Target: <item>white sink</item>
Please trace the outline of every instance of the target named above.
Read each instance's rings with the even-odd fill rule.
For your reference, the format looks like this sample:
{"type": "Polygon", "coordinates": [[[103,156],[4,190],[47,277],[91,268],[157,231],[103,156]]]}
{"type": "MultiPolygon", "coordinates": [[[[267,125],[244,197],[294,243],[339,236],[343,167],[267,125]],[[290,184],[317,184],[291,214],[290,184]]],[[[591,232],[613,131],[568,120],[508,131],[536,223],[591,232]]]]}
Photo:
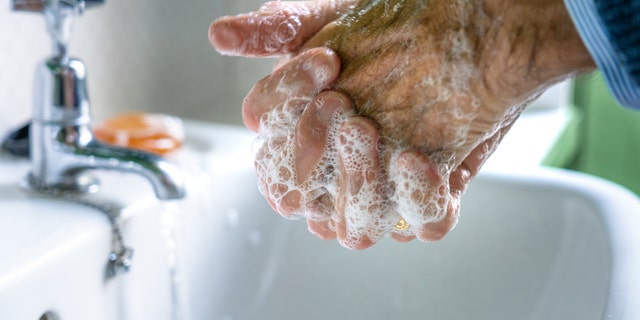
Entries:
{"type": "Polygon", "coordinates": [[[102,189],[92,197],[123,208],[125,242],[136,249],[134,260],[135,267],[129,274],[110,280],[106,279],[107,259],[112,247],[112,230],[105,214],[80,205],[42,196],[26,191],[24,180],[29,168],[29,163],[1,156],[0,164],[0,319],[42,319],[50,319],[59,320],[72,319],[150,319],[150,316],[169,314],[169,304],[160,305],[140,311],[136,305],[141,301],[148,302],[144,296],[152,292],[154,300],[169,299],[170,283],[165,280],[168,268],[166,251],[162,247],[164,238],[160,218],[170,205],[159,203],[155,198],[150,184],[142,178],[129,174],[110,172],[99,172],[98,176],[102,182],[102,189]],[[128,315],[145,315],[133,318],[128,315]]]}
{"type": "Polygon", "coordinates": [[[564,171],[539,169],[528,173],[483,173],[472,183],[464,199],[460,225],[441,242],[400,244],[388,239],[363,252],[348,251],[334,242],[322,241],[309,234],[303,221],[288,221],[274,214],[257,191],[251,149],[253,134],[239,128],[188,121],[186,150],[178,157],[189,175],[188,199],[169,205],[156,202],[150,186],[143,179],[127,174],[103,173],[104,186],[100,197],[121,202],[125,208],[124,239],[136,249],[131,272],[105,281],[104,272],[112,234],[105,218],[93,210],[55,200],[24,195],[18,185],[28,166],[0,160],[0,172],[11,171],[0,180],[0,319],[37,319],[47,311],[55,320],[98,319],[191,319],[195,320],[290,319],[611,319],[640,320],[640,278],[635,270],[640,270],[640,200],[628,192],[603,180],[564,171]],[[178,219],[167,224],[167,217],[178,219]]]}

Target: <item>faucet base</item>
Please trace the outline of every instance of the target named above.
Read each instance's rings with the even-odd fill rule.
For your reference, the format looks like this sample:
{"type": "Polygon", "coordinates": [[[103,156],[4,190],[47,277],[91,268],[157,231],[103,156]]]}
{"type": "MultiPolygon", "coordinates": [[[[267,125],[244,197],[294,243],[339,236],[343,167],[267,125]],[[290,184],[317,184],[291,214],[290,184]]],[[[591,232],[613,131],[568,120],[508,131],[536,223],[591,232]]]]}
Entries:
{"type": "Polygon", "coordinates": [[[40,190],[56,190],[62,192],[77,194],[96,193],[99,188],[99,180],[91,174],[87,172],[74,173],[73,175],[65,176],[63,181],[51,184],[48,184],[39,178],[31,172],[27,178],[28,179],[28,183],[32,188],[40,190]]]}

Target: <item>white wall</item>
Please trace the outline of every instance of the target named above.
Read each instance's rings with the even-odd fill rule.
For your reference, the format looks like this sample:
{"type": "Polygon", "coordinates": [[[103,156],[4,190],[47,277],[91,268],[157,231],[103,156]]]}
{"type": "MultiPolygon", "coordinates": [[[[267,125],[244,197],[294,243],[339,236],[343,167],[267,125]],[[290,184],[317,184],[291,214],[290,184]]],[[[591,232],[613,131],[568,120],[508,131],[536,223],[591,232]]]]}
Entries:
{"type": "MultiPolygon", "coordinates": [[[[70,49],[71,55],[82,59],[88,67],[89,91],[94,119],[99,120],[122,111],[140,110],[173,114],[181,117],[236,124],[241,124],[240,107],[244,95],[258,79],[269,73],[275,61],[222,57],[209,46],[206,32],[211,21],[219,16],[249,11],[259,7],[263,0],[146,0],[126,1],[106,0],[105,5],[89,11],[75,21],[70,49]]],[[[46,33],[43,16],[37,14],[10,11],[8,1],[1,1],[0,9],[0,130],[19,124],[29,118],[31,111],[34,69],[37,63],[50,54],[50,41],[46,33]]]]}

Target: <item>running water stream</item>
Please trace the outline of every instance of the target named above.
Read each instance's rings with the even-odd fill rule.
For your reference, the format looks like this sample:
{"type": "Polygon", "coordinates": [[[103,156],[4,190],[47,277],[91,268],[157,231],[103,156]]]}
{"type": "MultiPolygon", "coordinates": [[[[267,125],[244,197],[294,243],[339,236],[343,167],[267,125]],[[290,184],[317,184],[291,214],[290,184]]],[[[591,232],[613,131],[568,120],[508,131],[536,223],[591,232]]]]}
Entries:
{"type": "Polygon", "coordinates": [[[170,285],[171,311],[171,320],[190,320],[188,305],[188,300],[181,271],[179,267],[178,258],[179,253],[177,235],[180,223],[179,214],[179,209],[176,203],[167,202],[162,205],[163,211],[161,217],[161,221],[162,235],[164,239],[164,244],[166,251],[166,255],[170,285]]]}

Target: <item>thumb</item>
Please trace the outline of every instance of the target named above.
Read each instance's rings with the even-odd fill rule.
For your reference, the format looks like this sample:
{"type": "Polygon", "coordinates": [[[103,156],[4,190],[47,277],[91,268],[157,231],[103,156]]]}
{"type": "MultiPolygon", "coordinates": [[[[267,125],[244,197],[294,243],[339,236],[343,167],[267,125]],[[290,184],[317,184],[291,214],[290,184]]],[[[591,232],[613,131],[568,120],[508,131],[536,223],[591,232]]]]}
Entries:
{"type": "Polygon", "coordinates": [[[258,11],[234,16],[225,16],[213,22],[209,29],[209,39],[214,48],[219,52],[226,55],[256,57],[277,56],[296,52],[304,42],[312,37],[327,24],[336,19],[350,8],[356,2],[352,0],[330,1],[316,0],[314,1],[275,1],[266,3],[258,11]]]}

